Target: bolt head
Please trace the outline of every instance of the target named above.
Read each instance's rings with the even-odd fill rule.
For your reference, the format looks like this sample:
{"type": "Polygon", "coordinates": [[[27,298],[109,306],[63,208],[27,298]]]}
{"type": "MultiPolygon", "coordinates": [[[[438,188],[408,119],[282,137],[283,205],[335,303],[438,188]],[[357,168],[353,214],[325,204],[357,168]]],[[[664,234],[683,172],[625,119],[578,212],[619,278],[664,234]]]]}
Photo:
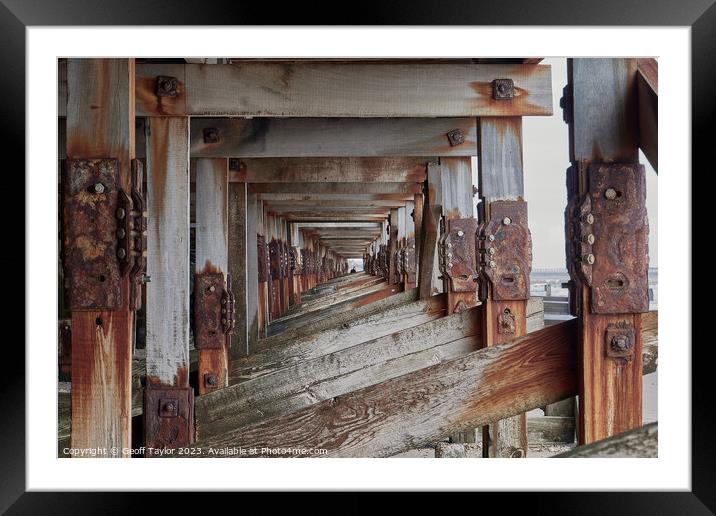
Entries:
{"type": "Polygon", "coordinates": [[[505,217],[502,219],[502,223],[505,225],[510,225],[512,221],[510,217],[505,217]]]}
{"type": "Polygon", "coordinates": [[[609,200],[613,200],[617,197],[617,193],[615,189],[613,188],[608,188],[605,192],[605,197],[609,200]]]}
{"type": "Polygon", "coordinates": [[[593,234],[588,234],[583,237],[583,242],[590,245],[594,244],[595,240],[595,238],[593,234]]]}
{"type": "Polygon", "coordinates": [[[95,184],[93,188],[95,193],[102,194],[100,193],[104,193],[105,189],[105,186],[101,183],[99,182],[95,184]]]}
{"type": "Polygon", "coordinates": [[[120,259],[124,259],[126,256],[126,252],[124,248],[119,248],[117,251],[117,255],[120,259]]]}
{"type": "Polygon", "coordinates": [[[612,337],[611,346],[614,351],[622,352],[627,350],[630,346],[630,342],[629,338],[625,335],[616,335],[612,337]]]}
{"type": "Polygon", "coordinates": [[[457,233],[458,236],[460,237],[464,236],[464,231],[460,230],[457,233]]]}
{"type": "Polygon", "coordinates": [[[493,241],[495,240],[495,236],[493,235],[489,235],[488,238],[488,240],[492,242],[493,241]]]}
{"type": "Polygon", "coordinates": [[[583,220],[588,224],[593,224],[594,222],[594,216],[590,213],[589,213],[585,215],[583,220]]]}
{"type": "Polygon", "coordinates": [[[489,263],[490,268],[496,268],[497,266],[496,262],[491,260],[489,263]]]}
{"type": "Polygon", "coordinates": [[[125,238],[126,234],[126,231],[122,228],[121,228],[117,230],[117,236],[120,240],[121,239],[125,238]]]}
{"type": "Polygon", "coordinates": [[[118,208],[116,212],[116,217],[121,220],[122,218],[123,220],[126,215],[126,213],[124,209],[122,208],[118,208]]]}
{"type": "Polygon", "coordinates": [[[212,285],[208,288],[209,292],[214,292],[216,289],[217,288],[213,285],[212,285]]]}
{"type": "Polygon", "coordinates": [[[218,380],[216,376],[217,375],[211,374],[206,377],[206,383],[211,386],[212,386],[216,385],[218,380]]]}
{"type": "Polygon", "coordinates": [[[584,261],[588,264],[592,265],[595,261],[595,258],[593,254],[589,254],[584,257],[584,261]]]}
{"type": "Polygon", "coordinates": [[[489,247],[491,248],[488,248],[488,252],[490,255],[494,255],[496,251],[497,250],[493,247],[489,247]]]}

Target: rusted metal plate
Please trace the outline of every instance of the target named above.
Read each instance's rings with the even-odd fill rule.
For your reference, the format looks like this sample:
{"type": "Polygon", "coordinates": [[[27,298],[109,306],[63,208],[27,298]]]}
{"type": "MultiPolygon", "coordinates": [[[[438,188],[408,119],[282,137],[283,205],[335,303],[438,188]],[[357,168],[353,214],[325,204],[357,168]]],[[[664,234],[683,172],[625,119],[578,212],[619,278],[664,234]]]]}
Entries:
{"type": "Polygon", "coordinates": [[[222,329],[225,335],[229,335],[233,333],[235,326],[235,300],[232,283],[231,275],[227,274],[226,279],[226,288],[223,290],[221,300],[221,319],[222,329]]]}
{"type": "Polygon", "coordinates": [[[301,276],[308,276],[310,269],[310,260],[309,253],[308,249],[300,249],[301,257],[301,265],[302,263],[301,272],[301,276]]]}
{"type": "Polygon", "coordinates": [[[268,281],[269,277],[268,250],[264,235],[257,235],[257,249],[258,271],[258,282],[264,282],[268,281]]]}
{"type": "Polygon", "coordinates": [[[279,279],[282,277],[282,247],[281,242],[275,239],[272,239],[268,246],[269,252],[269,272],[272,280],[279,279]]]}
{"type": "Polygon", "coordinates": [[[592,253],[594,260],[591,268],[591,309],[593,313],[611,314],[647,312],[649,308],[648,287],[648,222],[646,210],[646,191],[644,166],[636,163],[618,164],[592,164],[589,168],[589,192],[583,203],[591,205],[593,236],[592,253]]]}
{"type": "Polygon", "coordinates": [[[124,191],[120,192],[120,211],[117,215],[119,227],[117,231],[118,245],[118,257],[120,261],[120,271],[124,274],[129,274],[130,284],[130,291],[129,308],[133,310],[141,309],[142,289],[145,277],[147,258],[147,219],[146,200],[143,189],[143,163],[139,160],[133,159],[131,163],[131,195],[127,195],[124,191]]]}
{"type": "Polygon", "coordinates": [[[282,244],[281,253],[282,273],[284,278],[291,276],[290,257],[289,246],[287,242],[283,241],[282,244]]]}
{"type": "Polygon", "coordinates": [[[116,215],[119,205],[120,188],[119,181],[119,161],[115,159],[67,159],[65,164],[62,183],[62,232],[63,246],[62,257],[67,305],[70,310],[118,309],[122,304],[120,265],[118,261],[118,225],[116,215]]]}
{"type": "Polygon", "coordinates": [[[439,246],[439,262],[440,270],[444,276],[448,278],[451,292],[467,292],[476,291],[477,287],[476,283],[478,278],[475,240],[476,242],[477,220],[473,217],[447,220],[447,227],[440,239],[439,246]]]}
{"type": "Polygon", "coordinates": [[[531,234],[528,227],[527,204],[523,201],[493,201],[490,205],[490,218],[481,224],[478,241],[480,258],[480,269],[483,277],[492,287],[492,300],[529,300],[530,277],[532,262],[531,234]]]}
{"type": "Polygon", "coordinates": [[[226,338],[222,321],[222,299],[225,299],[224,276],[222,272],[204,272],[195,274],[194,295],[195,348],[200,349],[218,349],[223,348],[226,338]]]}
{"type": "Polygon", "coordinates": [[[144,392],[144,431],[146,451],[144,455],[148,457],[160,455],[159,450],[184,447],[194,442],[194,400],[192,388],[163,388],[147,386],[144,392]]]}
{"type": "Polygon", "coordinates": [[[611,358],[620,358],[628,361],[632,359],[634,354],[635,336],[634,327],[625,321],[609,325],[605,331],[605,343],[606,355],[611,358]]]}

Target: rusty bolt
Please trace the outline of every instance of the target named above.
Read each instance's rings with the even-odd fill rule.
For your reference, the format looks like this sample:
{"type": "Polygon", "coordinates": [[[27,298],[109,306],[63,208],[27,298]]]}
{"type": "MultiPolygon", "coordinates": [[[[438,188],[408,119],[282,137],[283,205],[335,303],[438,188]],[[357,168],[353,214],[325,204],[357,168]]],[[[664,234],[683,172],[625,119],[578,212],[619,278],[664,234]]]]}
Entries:
{"type": "Polygon", "coordinates": [[[464,134],[462,130],[458,128],[450,131],[447,134],[448,139],[450,146],[456,146],[461,144],[465,142],[465,138],[464,134]]]}
{"type": "Polygon", "coordinates": [[[497,100],[512,99],[514,96],[514,83],[512,79],[496,79],[492,82],[493,90],[493,99],[497,100]]]}
{"type": "Polygon", "coordinates": [[[167,412],[173,412],[175,407],[173,402],[170,402],[166,404],[165,403],[164,410],[167,412]]]}
{"type": "Polygon", "coordinates": [[[203,129],[203,139],[205,143],[218,143],[219,139],[219,132],[217,128],[212,127],[208,127],[203,129]]]}
{"type": "Polygon", "coordinates": [[[100,194],[104,193],[105,189],[105,186],[100,182],[99,182],[94,185],[93,189],[95,193],[100,194]]]}
{"type": "Polygon", "coordinates": [[[488,250],[489,254],[491,255],[495,254],[496,250],[494,247],[490,247],[488,250]]]}
{"type": "Polygon", "coordinates": [[[206,375],[205,376],[205,382],[207,386],[216,386],[218,383],[218,379],[216,375],[214,374],[208,374],[206,375]]]}
{"type": "Polygon", "coordinates": [[[126,235],[126,231],[122,228],[119,228],[117,231],[117,237],[120,239],[124,239],[126,235]]]}
{"type": "Polygon", "coordinates": [[[491,235],[488,236],[488,240],[490,241],[494,241],[495,240],[495,236],[491,234],[491,235]]]}
{"type": "Polygon", "coordinates": [[[512,221],[510,217],[505,217],[502,219],[502,223],[505,225],[510,225],[512,221]]]}
{"type": "Polygon", "coordinates": [[[124,219],[124,218],[126,214],[125,210],[122,208],[118,208],[116,212],[116,217],[119,219],[124,219]]]}
{"type": "Polygon", "coordinates": [[[592,264],[595,262],[595,258],[593,254],[587,254],[583,259],[586,263],[591,265],[592,264]]]}
{"type": "Polygon", "coordinates": [[[584,235],[583,240],[584,243],[591,245],[593,245],[595,241],[595,238],[593,234],[586,234],[588,235],[584,235]]]}
{"type": "Polygon", "coordinates": [[[150,275],[142,274],[140,281],[145,284],[151,282],[151,277],[150,275]]]}
{"type": "Polygon", "coordinates": [[[157,76],[156,81],[156,96],[161,97],[173,97],[177,96],[177,87],[178,83],[177,78],[169,76],[157,76]]]}
{"type": "Polygon", "coordinates": [[[490,268],[496,268],[497,266],[496,262],[491,260],[489,263],[490,268]]]}
{"type": "Polygon", "coordinates": [[[126,252],[124,248],[119,248],[117,251],[117,255],[120,259],[124,259],[126,256],[126,252]]]}
{"type": "Polygon", "coordinates": [[[615,189],[613,188],[608,188],[605,192],[605,197],[609,200],[613,200],[617,197],[617,193],[615,189]]]}
{"type": "Polygon", "coordinates": [[[214,292],[216,289],[217,288],[213,285],[212,285],[208,288],[209,292],[214,292]]]}
{"type": "Polygon", "coordinates": [[[457,235],[460,237],[464,236],[464,232],[462,230],[458,230],[457,235]]]}
{"type": "Polygon", "coordinates": [[[583,217],[583,221],[587,223],[588,224],[593,224],[594,222],[594,217],[590,212],[583,217]]]}
{"type": "Polygon", "coordinates": [[[473,197],[478,194],[478,188],[474,185],[473,184],[472,189],[473,197]]]}
{"type": "Polygon", "coordinates": [[[613,336],[611,340],[611,346],[614,351],[619,352],[623,352],[627,350],[630,346],[630,340],[627,335],[622,334],[618,334],[613,336]]]}

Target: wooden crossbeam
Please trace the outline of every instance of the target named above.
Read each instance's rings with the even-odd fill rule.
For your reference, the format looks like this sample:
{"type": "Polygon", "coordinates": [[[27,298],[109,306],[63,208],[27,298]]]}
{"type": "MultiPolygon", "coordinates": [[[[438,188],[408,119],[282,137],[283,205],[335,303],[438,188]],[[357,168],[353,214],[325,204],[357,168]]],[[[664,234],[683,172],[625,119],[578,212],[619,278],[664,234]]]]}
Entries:
{"type": "Polygon", "coordinates": [[[179,115],[278,117],[454,117],[552,115],[551,71],[548,65],[515,64],[386,64],[311,62],[294,63],[246,62],[240,64],[207,66],[194,64],[174,65],[143,64],[137,67],[137,112],[144,116],[179,115]],[[510,100],[493,100],[492,80],[510,78],[515,84],[515,97],[510,100]],[[177,96],[157,96],[157,79],[159,75],[176,77],[178,83],[177,96]]]}
{"type": "Polygon", "coordinates": [[[654,59],[637,59],[637,68],[638,74],[637,78],[639,123],[639,146],[655,171],[658,171],[658,62],[654,59]]]}
{"type": "Polygon", "coordinates": [[[370,183],[356,182],[306,183],[273,183],[255,182],[248,185],[248,192],[260,194],[267,193],[320,194],[367,195],[377,195],[376,199],[383,199],[382,195],[411,194],[420,193],[422,189],[422,183],[404,183],[392,181],[393,182],[374,182],[370,183]]]}
{"type": "Polygon", "coordinates": [[[190,147],[192,157],[216,157],[239,158],[387,156],[470,156],[476,154],[477,145],[476,124],[474,118],[255,118],[212,118],[198,117],[192,119],[190,147]],[[457,145],[451,145],[446,134],[457,130],[461,131],[464,141],[457,145]],[[205,131],[215,131],[218,141],[207,143],[204,137],[205,131]]]}

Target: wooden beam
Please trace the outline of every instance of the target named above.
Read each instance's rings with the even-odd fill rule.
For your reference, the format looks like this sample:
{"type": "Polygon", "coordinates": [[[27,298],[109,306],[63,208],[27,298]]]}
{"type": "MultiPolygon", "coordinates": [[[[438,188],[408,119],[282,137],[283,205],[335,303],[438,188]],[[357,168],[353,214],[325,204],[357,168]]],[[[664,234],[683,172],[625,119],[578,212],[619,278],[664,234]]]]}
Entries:
{"type": "Polygon", "coordinates": [[[197,436],[202,440],[227,433],[239,428],[280,415],[286,415],[321,401],[346,394],[355,390],[467,354],[478,348],[479,334],[478,317],[464,313],[431,321],[418,326],[393,332],[386,336],[374,339],[308,360],[302,360],[268,375],[264,375],[217,392],[209,399],[203,399],[201,405],[196,408],[197,436]]]}
{"type": "Polygon", "coordinates": [[[437,277],[440,273],[437,269],[437,245],[440,220],[442,212],[442,193],[440,184],[441,168],[439,163],[432,162],[428,164],[427,183],[427,193],[424,197],[424,206],[422,212],[422,226],[420,232],[420,243],[418,265],[418,287],[420,294],[420,299],[426,299],[442,290],[442,286],[437,277]]]}
{"type": "Polygon", "coordinates": [[[230,338],[229,358],[233,360],[248,353],[247,298],[248,266],[247,258],[248,246],[252,245],[255,249],[255,239],[249,239],[247,235],[247,192],[245,183],[230,183],[228,188],[228,273],[231,275],[236,313],[234,330],[230,338]]]}
{"type": "Polygon", "coordinates": [[[240,162],[239,169],[230,171],[230,180],[237,181],[271,183],[283,183],[368,182],[421,182],[425,180],[427,158],[298,158],[294,159],[282,158],[269,158],[265,159],[245,159],[240,162]]]}
{"type": "MultiPolygon", "coordinates": [[[[203,158],[192,161],[196,169],[196,228],[195,273],[222,271],[225,275],[228,271],[228,160],[203,158]]],[[[223,349],[200,349],[198,369],[198,391],[201,396],[213,389],[204,382],[205,375],[214,375],[219,379],[215,389],[227,386],[228,354],[228,341],[223,349]]]]}
{"type": "Polygon", "coordinates": [[[267,199],[262,196],[262,200],[264,200],[271,209],[278,209],[289,210],[292,208],[299,210],[309,207],[334,208],[391,208],[404,206],[406,201],[402,199],[398,200],[376,200],[351,198],[337,199],[322,199],[318,198],[307,200],[273,200],[267,199]]]}
{"type": "MultiPolygon", "coordinates": [[[[479,118],[478,123],[480,136],[479,171],[479,189],[482,200],[481,220],[489,220],[491,202],[503,200],[521,200],[524,195],[522,144],[522,118],[479,118]]],[[[493,300],[492,290],[488,288],[483,311],[484,344],[488,347],[525,335],[527,331],[527,300],[493,300]],[[515,318],[515,333],[502,333],[499,328],[498,318],[507,309],[515,318]]],[[[503,420],[497,421],[483,428],[483,455],[487,457],[519,458],[526,457],[528,448],[526,415],[523,413],[503,420]]]]}
{"type": "MultiPolygon", "coordinates": [[[[590,287],[573,276],[574,287],[571,293],[581,307],[579,316],[581,352],[579,366],[580,381],[579,404],[579,444],[587,444],[642,426],[642,361],[641,314],[591,314],[590,287]],[[634,328],[634,358],[628,361],[606,357],[605,329],[611,324],[634,328]]],[[[637,64],[636,59],[569,59],[568,64],[568,83],[572,93],[572,122],[569,126],[570,134],[570,158],[573,165],[568,173],[568,191],[570,199],[581,199],[589,183],[588,172],[590,163],[638,163],[637,64]]]]}
{"type": "Polygon", "coordinates": [[[288,415],[269,419],[199,443],[200,448],[231,446],[266,448],[326,448],[328,456],[359,457],[385,457],[413,448],[430,445],[456,431],[464,431],[574,395],[577,388],[575,365],[577,361],[576,321],[572,320],[552,326],[507,343],[473,352],[465,356],[426,368],[340,396],[325,400],[288,415]]]}
{"type": "MultiPolygon", "coordinates": [[[[315,202],[313,201],[324,202],[330,201],[337,202],[342,202],[346,201],[355,203],[366,202],[374,202],[378,201],[383,202],[393,202],[408,201],[413,199],[415,194],[409,193],[381,194],[366,194],[362,193],[346,194],[312,193],[261,193],[257,194],[260,199],[269,202],[277,202],[297,201],[301,203],[315,202]]],[[[249,189],[252,189],[253,184],[249,184],[249,189]]]]}
{"type": "Polygon", "coordinates": [[[396,195],[408,195],[422,192],[422,184],[395,182],[381,182],[365,183],[361,182],[331,183],[265,183],[261,182],[248,184],[248,188],[250,193],[273,193],[277,194],[286,193],[312,195],[334,194],[341,195],[376,195],[376,199],[393,198],[381,196],[385,195],[389,196],[396,195]]]}
{"type": "Polygon", "coordinates": [[[645,426],[633,429],[611,437],[587,445],[579,446],[569,451],[553,456],[558,458],[658,458],[658,423],[654,422],[645,426]]]}
{"type": "Polygon", "coordinates": [[[199,117],[192,120],[191,139],[191,157],[262,158],[272,158],[380,156],[470,156],[476,154],[477,144],[475,118],[306,118],[209,118],[199,117]],[[458,145],[451,146],[447,137],[447,132],[461,130],[465,141],[458,145]],[[203,131],[210,129],[218,133],[218,142],[206,144],[203,131]]]}
{"type": "Polygon", "coordinates": [[[257,194],[247,193],[246,243],[247,257],[247,353],[251,353],[258,341],[259,337],[259,295],[258,291],[260,286],[258,282],[258,249],[257,245],[258,225],[258,203],[257,194]]]}
{"type": "Polygon", "coordinates": [[[654,59],[638,59],[638,75],[637,79],[638,95],[639,127],[639,146],[654,170],[658,172],[658,62],[654,59]]]}
{"type": "MultiPolygon", "coordinates": [[[[97,310],[73,311],[71,315],[72,339],[72,420],[71,447],[81,449],[119,449],[118,457],[125,456],[131,442],[131,361],[134,312],[128,309],[129,279],[123,279],[121,286],[123,305],[119,310],[97,310]]],[[[134,59],[69,59],[67,65],[67,101],[59,103],[66,106],[66,154],[69,159],[112,158],[119,160],[120,166],[119,180],[121,188],[129,191],[131,175],[131,160],[135,158],[134,91],[134,59]]]]}
{"type": "Polygon", "coordinates": [[[155,117],[147,120],[147,184],[148,218],[147,245],[147,274],[152,278],[146,287],[146,383],[152,385],[189,388],[190,263],[189,208],[189,156],[186,144],[188,133],[188,120],[184,117],[155,117]]]}
{"type": "Polygon", "coordinates": [[[289,117],[454,117],[552,115],[551,70],[548,65],[494,64],[423,64],[309,63],[286,64],[265,62],[246,62],[232,65],[167,65],[145,64],[137,67],[137,113],[142,116],[155,116],[176,114],[220,116],[289,117]],[[510,77],[515,83],[515,98],[508,100],[493,100],[492,80],[510,77]],[[156,97],[156,76],[169,75],[177,78],[178,94],[174,97],[156,97]]]}

